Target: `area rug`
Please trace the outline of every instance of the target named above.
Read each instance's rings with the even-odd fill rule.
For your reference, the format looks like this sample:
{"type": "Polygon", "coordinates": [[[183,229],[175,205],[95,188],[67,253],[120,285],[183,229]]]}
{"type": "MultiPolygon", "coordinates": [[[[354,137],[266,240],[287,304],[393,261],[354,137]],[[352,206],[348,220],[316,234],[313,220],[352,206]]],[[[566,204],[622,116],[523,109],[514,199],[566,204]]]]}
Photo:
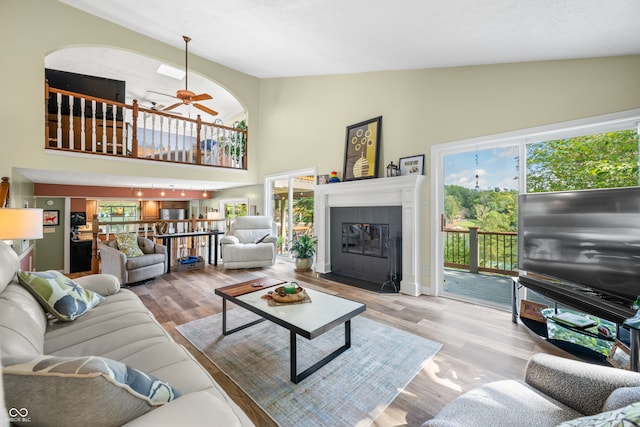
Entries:
{"type": "MultiPolygon", "coordinates": [[[[218,314],[177,326],[177,330],[237,384],[281,426],[368,426],[395,398],[420,370],[423,365],[438,352],[443,345],[358,315],[351,323],[352,347],[298,384],[292,383],[289,378],[289,331],[268,321],[263,322],[225,337],[221,332],[222,315],[218,314]]],[[[298,372],[304,370],[344,343],[344,326],[339,326],[313,340],[297,338],[298,372]]],[[[237,308],[227,312],[227,325],[229,329],[249,322],[259,317],[246,310],[237,308]]]]}

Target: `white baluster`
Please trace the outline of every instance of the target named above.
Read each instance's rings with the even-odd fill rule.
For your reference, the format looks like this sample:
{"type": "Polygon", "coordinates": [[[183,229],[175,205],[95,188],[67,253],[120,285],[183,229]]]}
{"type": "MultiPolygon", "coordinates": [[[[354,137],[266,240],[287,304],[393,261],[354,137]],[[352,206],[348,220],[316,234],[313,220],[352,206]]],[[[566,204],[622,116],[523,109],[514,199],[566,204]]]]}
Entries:
{"type": "MultiPolygon", "coordinates": [[[[194,147],[192,142],[192,143],[185,147],[185,151],[184,153],[186,158],[184,160],[185,163],[194,163],[193,159],[194,155],[193,154],[194,147]]],[[[193,137],[193,122],[189,122],[189,140],[192,141],[197,138],[193,137]]]]}
{"type": "Polygon", "coordinates": [[[221,147],[221,142],[220,127],[216,128],[216,137],[215,154],[214,165],[220,165],[221,163],[220,159],[221,151],[220,153],[221,147]]]}
{"type": "Polygon", "coordinates": [[[176,119],[175,137],[176,145],[176,152],[180,151],[179,150],[179,131],[180,123],[182,123],[182,121],[178,119],[176,119]]]}
{"type": "Polygon", "coordinates": [[[161,158],[157,155],[161,154],[158,147],[156,147],[155,140],[155,126],[156,116],[153,114],[151,114],[152,129],[151,138],[151,143],[154,151],[154,155],[153,158],[157,159],[161,158]]]}
{"type": "Polygon", "coordinates": [[[209,136],[211,131],[211,127],[209,125],[205,125],[203,129],[203,136],[202,140],[197,142],[201,147],[202,159],[202,163],[206,165],[210,163],[210,152],[211,144],[209,136]]]}
{"type": "Polygon", "coordinates": [[[186,163],[186,140],[187,126],[187,122],[185,121],[183,121],[183,125],[182,142],[183,162],[186,163]]]}
{"type": "Polygon", "coordinates": [[[81,138],[81,151],[85,151],[86,146],[85,139],[85,98],[80,98],[81,116],[80,114],[81,126],[81,130],[80,134],[81,138]]]}
{"type": "Polygon", "coordinates": [[[122,125],[121,143],[123,148],[123,155],[128,156],[129,156],[129,151],[130,145],[128,142],[128,133],[129,135],[128,129],[127,116],[126,118],[127,111],[124,107],[120,107],[123,116],[122,125]]]}
{"type": "MultiPolygon", "coordinates": [[[[117,114],[117,107],[114,105],[112,105],[112,115],[113,113],[112,122],[113,126],[112,133],[112,152],[113,154],[117,154],[117,121],[116,122],[117,114]]],[[[124,156],[127,153],[123,153],[124,156]]]]}
{"type": "Polygon", "coordinates": [[[160,160],[163,160],[165,157],[165,152],[163,140],[162,136],[164,123],[164,116],[160,116],[160,135],[158,135],[159,140],[158,143],[160,146],[160,160]]]}
{"type": "Polygon", "coordinates": [[[92,132],[92,152],[96,152],[97,150],[97,145],[96,124],[96,101],[92,100],[92,132]]]}
{"type": "Polygon", "coordinates": [[[73,130],[74,120],[73,113],[74,101],[74,97],[69,95],[69,149],[75,149],[74,128],[73,130]]]}
{"type": "MultiPolygon", "coordinates": [[[[142,124],[143,122],[142,130],[143,128],[142,141],[142,149],[143,157],[147,158],[148,157],[147,146],[147,131],[146,133],[147,125],[147,113],[143,111],[143,119],[142,124]]],[[[139,143],[140,141],[140,135],[139,137],[139,143]]]]}
{"type": "Polygon", "coordinates": [[[57,129],[56,134],[57,144],[57,148],[61,148],[62,146],[62,94],[58,93],[57,94],[57,129]]]}
{"type": "Polygon", "coordinates": [[[106,133],[107,125],[107,106],[105,102],[102,102],[102,110],[103,114],[102,121],[102,151],[103,153],[107,153],[107,131],[106,133]]]}

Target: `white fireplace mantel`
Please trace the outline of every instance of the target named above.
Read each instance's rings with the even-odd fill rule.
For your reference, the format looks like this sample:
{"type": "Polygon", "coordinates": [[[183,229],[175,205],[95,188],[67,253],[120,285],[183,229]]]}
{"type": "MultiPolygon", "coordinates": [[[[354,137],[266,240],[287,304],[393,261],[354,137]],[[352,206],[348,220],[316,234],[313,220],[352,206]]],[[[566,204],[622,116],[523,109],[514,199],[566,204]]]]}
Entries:
{"type": "Polygon", "coordinates": [[[330,207],[336,207],[402,206],[402,278],[400,286],[400,292],[416,296],[420,294],[420,262],[421,258],[420,237],[420,214],[422,187],[424,176],[415,174],[405,176],[371,179],[319,185],[315,187],[315,223],[318,243],[315,268],[318,273],[329,273],[331,269],[330,248],[330,207]]]}

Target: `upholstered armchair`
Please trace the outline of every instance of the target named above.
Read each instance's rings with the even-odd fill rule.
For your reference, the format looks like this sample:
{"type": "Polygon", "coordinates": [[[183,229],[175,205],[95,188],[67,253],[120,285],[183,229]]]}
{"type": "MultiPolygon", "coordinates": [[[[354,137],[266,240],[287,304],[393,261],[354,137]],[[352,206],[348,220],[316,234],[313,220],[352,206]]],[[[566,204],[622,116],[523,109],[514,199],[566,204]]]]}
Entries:
{"type": "Polygon", "coordinates": [[[166,247],[156,243],[149,238],[133,235],[125,236],[118,236],[114,239],[98,243],[102,267],[102,273],[111,274],[117,277],[122,285],[143,281],[162,275],[167,271],[169,259],[166,247]]]}
{"type": "Polygon", "coordinates": [[[277,237],[275,231],[275,224],[270,216],[245,216],[236,218],[230,225],[228,234],[220,240],[223,263],[226,269],[250,268],[270,266],[275,263],[276,255],[276,247],[277,237]]]}

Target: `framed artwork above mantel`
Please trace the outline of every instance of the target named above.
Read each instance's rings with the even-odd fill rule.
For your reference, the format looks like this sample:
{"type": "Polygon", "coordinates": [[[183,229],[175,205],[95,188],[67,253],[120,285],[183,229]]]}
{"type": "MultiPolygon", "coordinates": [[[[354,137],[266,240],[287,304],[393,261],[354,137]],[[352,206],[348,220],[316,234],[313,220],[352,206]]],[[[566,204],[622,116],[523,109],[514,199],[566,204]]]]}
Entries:
{"type": "Polygon", "coordinates": [[[346,127],[345,153],[343,175],[343,181],[348,181],[378,177],[379,149],[381,133],[381,129],[382,115],[381,116],[352,125],[346,127]]]}

